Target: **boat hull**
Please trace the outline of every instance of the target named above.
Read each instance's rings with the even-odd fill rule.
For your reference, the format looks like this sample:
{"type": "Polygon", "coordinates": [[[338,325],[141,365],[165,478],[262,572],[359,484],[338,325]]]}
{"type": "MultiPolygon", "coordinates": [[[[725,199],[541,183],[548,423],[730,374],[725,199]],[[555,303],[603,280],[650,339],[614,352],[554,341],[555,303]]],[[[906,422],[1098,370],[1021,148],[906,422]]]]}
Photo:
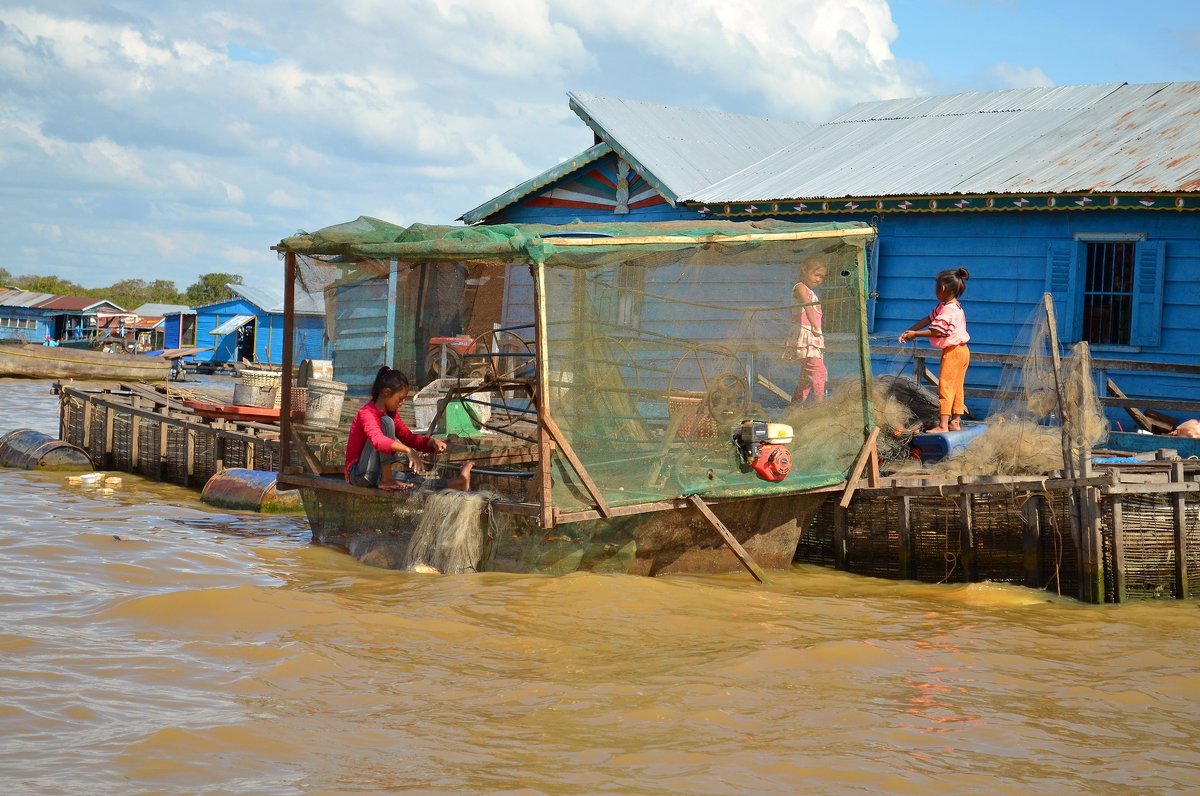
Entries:
{"type": "Polygon", "coordinates": [[[37,345],[0,345],[0,377],[53,379],[160,381],[167,380],[170,363],[164,359],[37,345]]]}
{"type": "MultiPolygon", "coordinates": [[[[539,527],[534,517],[481,512],[480,531],[486,536],[479,571],[556,574],[584,571],[652,575],[682,573],[715,573],[741,571],[743,567],[714,528],[691,506],[685,508],[559,525],[548,531],[539,527]]],[[[366,564],[399,570],[405,566],[405,553],[419,517],[419,507],[388,493],[372,494],[307,486],[300,490],[315,542],[341,547],[366,564]]],[[[801,534],[828,494],[804,493],[709,504],[712,510],[762,569],[777,570],[790,568],[801,534]]]]}

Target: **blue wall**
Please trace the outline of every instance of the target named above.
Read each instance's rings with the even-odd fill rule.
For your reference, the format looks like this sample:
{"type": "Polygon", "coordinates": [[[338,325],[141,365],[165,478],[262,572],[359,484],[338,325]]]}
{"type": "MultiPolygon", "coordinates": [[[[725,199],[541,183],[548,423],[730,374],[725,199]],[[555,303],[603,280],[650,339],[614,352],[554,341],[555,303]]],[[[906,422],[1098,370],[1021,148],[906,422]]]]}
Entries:
{"type": "MultiPolygon", "coordinates": [[[[1092,357],[1176,363],[1200,364],[1200,278],[1200,216],[1192,212],[1130,210],[1038,211],[885,214],[832,214],[825,216],[783,216],[788,221],[876,221],[879,230],[877,268],[871,279],[878,296],[871,309],[872,344],[896,346],[898,333],[929,313],[936,302],[932,283],[937,271],[962,265],[972,273],[963,300],[974,352],[1012,354],[1033,314],[1040,311],[1043,293],[1054,293],[1060,338],[1066,345],[1080,340],[1082,323],[1078,284],[1065,276],[1073,268],[1078,269],[1081,246],[1075,236],[1094,234],[1139,234],[1136,282],[1149,289],[1140,320],[1155,332],[1146,345],[1092,346],[1092,357]],[[1155,288],[1162,308],[1154,306],[1155,288]],[[1156,249],[1163,254],[1155,263],[1156,249]]],[[[564,212],[556,208],[529,207],[519,203],[490,217],[486,222],[567,223],[574,220],[610,222],[706,218],[688,209],[660,206],[627,214],[564,212]]],[[[1200,393],[1200,378],[1115,371],[1108,374],[1131,397],[1190,399],[1200,393]]],[[[968,388],[995,388],[1000,375],[998,367],[976,364],[968,372],[968,388]]],[[[875,374],[912,373],[910,359],[875,357],[875,374]]],[[[936,352],[923,341],[922,346],[936,374],[936,352]]],[[[505,304],[518,312],[522,305],[515,291],[505,304]]],[[[970,404],[976,414],[988,412],[985,400],[970,404]]],[[[1128,428],[1129,418],[1119,410],[1109,414],[1128,428]]],[[[1097,374],[1098,387],[1103,389],[1103,374],[1097,374]]]]}
{"type": "MultiPolygon", "coordinates": [[[[245,299],[237,298],[229,301],[196,308],[196,344],[200,346],[213,346],[213,350],[197,354],[197,361],[212,363],[230,363],[238,361],[236,353],[236,331],[216,338],[211,334],[212,330],[237,315],[254,315],[255,362],[280,366],[283,358],[283,315],[279,313],[267,313],[245,299]]],[[[326,358],[324,340],[324,316],[297,315],[294,345],[294,358],[297,363],[307,358],[320,359],[326,358]]],[[[168,336],[168,347],[172,338],[168,336]]]]}
{"type": "Polygon", "coordinates": [[[47,333],[50,333],[52,320],[43,314],[40,310],[18,307],[0,307],[0,340],[23,341],[31,343],[41,343],[47,333]]]}

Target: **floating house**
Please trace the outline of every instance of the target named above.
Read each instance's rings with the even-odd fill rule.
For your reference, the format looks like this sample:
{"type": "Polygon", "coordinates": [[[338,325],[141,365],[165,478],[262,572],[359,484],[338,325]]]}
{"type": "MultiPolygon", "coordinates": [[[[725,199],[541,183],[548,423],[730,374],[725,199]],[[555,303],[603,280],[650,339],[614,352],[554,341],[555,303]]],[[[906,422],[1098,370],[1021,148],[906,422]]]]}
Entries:
{"type": "MultiPolygon", "coordinates": [[[[200,349],[191,360],[203,365],[220,365],[245,361],[278,366],[282,363],[284,344],[283,324],[284,296],[279,288],[228,284],[235,296],[228,300],[190,309],[178,309],[165,314],[163,346],[168,349],[194,347],[200,349]]],[[[325,322],[324,297],[320,290],[307,292],[297,290],[296,303],[295,349],[298,361],[307,358],[324,360],[328,351],[324,328],[325,322]]]]}
{"type": "Polygon", "coordinates": [[[0,341],[41,342],[48,337],[56,342],[92,336],[113,318],[133,318],[124,309],[108,301],[87,297],[62,296],[10,288],[0,289],[0,341]]]}
{"type": "MultiPolygon", "coordinates": [[[[964,266],[972,273],[965,297],[974,357],[967,388],[977,396],[996,388],[1003,374],[986,356],[1009,354],[1048,291],[1053,297],[1061,343],[1087,342],[1099,366],[1099,387],[1118,387],[1144,404],[1171,408],[1170,399],[1191,397],[1200,385],[1194,320],[1200,303],[1200,82],[1109,84],[1009,90],[860,103],[824,124],[810,125],[572,93],[569,106],[594,133],[595,145],[462,215],[468,224],[602,222],[684,219],[866,221],[879,232],[870,254],[868,322],[876,374],[911,367],[914,349],[895,346],[896,335],[932,309],[934,275],[942,269],[964,266]],[[1148,373],[1142,365],[1149,362],[1178,366],[1175,373],[1148,373]]],[[[837,297],[846,288],[833,279],[821,295],[837,297]]],[[[987,409],[977,397],[973,409],[987,409]]]]}

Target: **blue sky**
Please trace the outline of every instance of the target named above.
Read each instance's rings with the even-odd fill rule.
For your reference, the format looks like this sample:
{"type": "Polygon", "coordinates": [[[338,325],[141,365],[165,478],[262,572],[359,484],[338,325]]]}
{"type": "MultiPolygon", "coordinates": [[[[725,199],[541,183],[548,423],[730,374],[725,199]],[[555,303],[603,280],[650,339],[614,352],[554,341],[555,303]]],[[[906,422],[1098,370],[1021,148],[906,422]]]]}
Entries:
{"type": "Polygon", "coordinates": [[[281,269],[268,247],[287,235],[371,214],[398,223],[451,223],[463,212],[591,145],[591,133],[566,106],[568,90],[791,119],[823,121],[859,101],[1014,87],[1200,79],[1200,1],[1141,2],[1063,0],[655,0],[357,0],[301,5],[281,1],[164,3],[147,0],[61,0],[20,3],[0,0],[0,234],[5,240],[0,266],[16,274],[51,273],[94,287],[125,278],[174,280],[181,289],[205,272],[230,270],[259,285],[277,280],[281,269]]]}

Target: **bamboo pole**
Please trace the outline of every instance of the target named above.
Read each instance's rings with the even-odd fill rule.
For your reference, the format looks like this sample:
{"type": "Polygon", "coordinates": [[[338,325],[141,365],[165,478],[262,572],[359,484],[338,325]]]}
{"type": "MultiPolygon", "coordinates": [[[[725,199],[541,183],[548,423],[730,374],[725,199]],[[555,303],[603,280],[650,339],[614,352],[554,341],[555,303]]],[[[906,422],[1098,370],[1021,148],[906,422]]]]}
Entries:
{"type": "MultiPolygon", "coordinates": [[[[546,287],[544,262],[538,261],[534,267],[535,326],[536,368],[538,386],[535,402],[539,417],[550,417],[548,378],[546,287]]],[[[553,453],[553,444],[547,424],[538,422],[538,462],[541,499],[541,528],[550,529],[555,525],[552,497],[552,484],[551,460],[553,453]]]]}
{"type": "Polygon", "coordinates": [[[830,238],[869,237],[875,235],[873,228],[861,228],[778,233],[754,233],[734,235],[678,236],[599,237],[587,238],[552,238],[551,242],[554,247],[575,247],[598,246],[664,244],[695,246],[710,244],[776,241],[791,241],[830,238]]]}

